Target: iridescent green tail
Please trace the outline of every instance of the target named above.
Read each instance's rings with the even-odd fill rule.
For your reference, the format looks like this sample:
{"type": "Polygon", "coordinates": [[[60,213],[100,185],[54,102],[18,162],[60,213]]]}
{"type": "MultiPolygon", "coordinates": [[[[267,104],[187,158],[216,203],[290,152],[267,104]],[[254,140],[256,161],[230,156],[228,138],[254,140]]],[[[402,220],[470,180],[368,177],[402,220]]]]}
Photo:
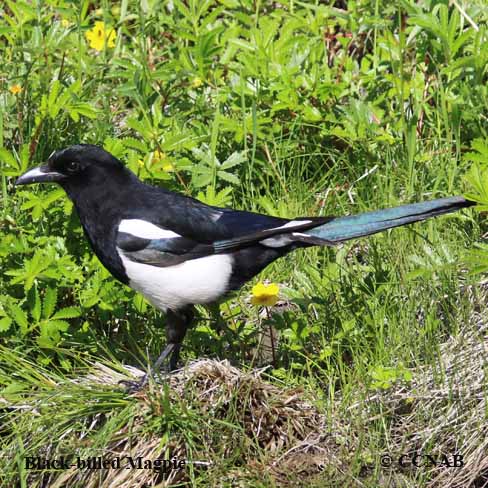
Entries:
{"type": "MultiPolygon", "coordinates": [[[[388,229],[412,223],[459,210],[475,204],[461,197],[449,197],[420,203],[412,204],[381,210],[368,212],[356,215],[336,218],[315,228],[304,231],[302,233],[324,240],[324,245],[329,245],[372,234],[388,229]]],[[[319,244],[315,238],[315,244],[319,244]]]]}

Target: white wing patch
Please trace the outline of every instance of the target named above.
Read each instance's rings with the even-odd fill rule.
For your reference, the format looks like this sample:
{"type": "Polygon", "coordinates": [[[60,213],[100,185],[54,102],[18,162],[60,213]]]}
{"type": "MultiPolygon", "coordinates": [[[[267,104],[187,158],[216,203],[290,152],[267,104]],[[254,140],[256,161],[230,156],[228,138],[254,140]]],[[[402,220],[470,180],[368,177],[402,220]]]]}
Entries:
{"type": "MultiPolygon", "coordinates": [[[[286,234],[281,234],[261,240],[259,243],[269,247],[275,248],[284,247],[288,245],[294,241],[293,236],[303,236],[306,234],[296,233],[284,233],[286,234]]],[[[279,227],[268,229],[271,230],[287,229],[291,228],[312,222],[311,220],[293,220],[279,227]]]]}
{"type": "Polygon", "coordinates": [[[118,249],[119,254],[129,279],[130,286],[141,293],[157,308],[164,311],[168,309],[177,310],[189,304],[201,304],[213,302],[226,293],[232,272],[232,264],[233,258],[227,254],[213,255],[186,261],[178,265],[166,267],[157,267],[132,261],[126,257],[122,251],[118,249]]]}
{"type": "Polygon", "coordinates": [[[309,235],[301,233],[296,232],[289,234],[282,234],[265,239],[259,242],[259,243],[268,247],[277,248],[286,246],[294,242],[296,240],[292,237],[310,237],[309,235]]]}
{"type": "Polygon", "coordinates": [[[286,229],[292,227],[300,226],[304,224],[310,223],[313,221],[309,220],[294,220],[289,222],[279,227],[274,228],[268,230],[273,230],[286,229]]]}
{"type": "Polygon", "coordinates": [[[268,247],[275,248],[283,247],[291,243],[293,239],[288,234],[284,234],[282,235],[276,236],[265,239],[261,241],[259,241],[259,243],[268,247]]]}
{"type": "Polygon", "coordinates": [[[180,237],[177,233],[157,226],[149,222],[138,219],[128,219],[120,221],[118,231],[130,234],[137,237],[148,239],[159,239],[180,237]]]}

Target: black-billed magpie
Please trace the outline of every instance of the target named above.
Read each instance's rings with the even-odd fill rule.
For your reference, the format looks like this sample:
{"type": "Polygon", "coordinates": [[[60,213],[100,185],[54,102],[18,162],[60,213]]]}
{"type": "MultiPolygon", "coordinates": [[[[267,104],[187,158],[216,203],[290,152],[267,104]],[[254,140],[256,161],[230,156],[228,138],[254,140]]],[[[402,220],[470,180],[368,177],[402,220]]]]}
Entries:
{"type": "Polygon", "coordinates": [[[168,357],[170,370],[175,369],[182,341],[193,316],[193,305],[212,303],[231,290],[236,290],[276,259],[298,248],[316,245],[329,246],[351,239],[458,210],[474,204],[462,197],[451,197],[344,217],[309,217],[286,219],[244,211],[210,206],[184,195],[146,184],[107,151],[95,145],[75,145],[53,153],[45,164],[30,170],[18,178],[16,184],[56,182],[64,189],[74,204],[86,236],[101,262],[117,279],[141,293],[156,307],[167,314],[166,330],[167,346],[155,364],[155,371],[168,357]]]}

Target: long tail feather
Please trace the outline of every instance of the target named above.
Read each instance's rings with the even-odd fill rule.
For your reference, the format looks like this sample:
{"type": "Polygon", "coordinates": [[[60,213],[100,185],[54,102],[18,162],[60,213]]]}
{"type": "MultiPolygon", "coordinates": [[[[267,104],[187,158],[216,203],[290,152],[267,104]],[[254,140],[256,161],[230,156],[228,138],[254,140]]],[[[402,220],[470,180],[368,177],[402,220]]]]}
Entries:
{"type": "Polygon", "coordinates": [[[460,209],[474,205],[474,203],[461,197],[449,197],[420,203],[412,204],[376,211],[368,212],[356,215],[335,218],[328,222],[317,227],[301,232],[313,237],[314,244],[318,244],[317,239],[323,240],[322,245],[336,244],[350,239],[370,235],[391,228],[401,226],[456,211],[460,209]]]}

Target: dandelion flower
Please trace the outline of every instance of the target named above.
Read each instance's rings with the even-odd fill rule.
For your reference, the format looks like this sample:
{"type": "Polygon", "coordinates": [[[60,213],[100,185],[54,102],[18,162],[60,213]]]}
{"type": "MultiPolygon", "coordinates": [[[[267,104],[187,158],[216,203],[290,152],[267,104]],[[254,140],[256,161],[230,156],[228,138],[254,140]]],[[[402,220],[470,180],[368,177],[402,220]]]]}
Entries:
{"type": "Polygon", "coordinates": [[[202,86],[203,82],[201,78],[197,77],[193,79],[191,84],[193,88],[197,88],[201,86],[202,86]]]}
{"type": "Polygon", "coordinates": [[[251,303],[254,305],[268,306],[272,306],[276,304],[278,300],[279,286],[275,283],[264,284],[263,282],[258,282],[252,289],[252,296],[251,303]]]}
{"type": "Polygon", "coordinates": [[[9,91],[14,95],[15,95],[19,94],[22,90],[22,87],[20,85],[16,84],[9,87],[9,91]]]}
{"type": "Polygon", "coordinates": [[[90,44],[90,47],[98,51],[102,51],[106,42],[107,48],[111,48],[115,47],[116,34],[114,29],[110,28],[106,30],[104,22],[97,21],[94,26],[91,30],[87,31],[85,35],[90,44]]]}

